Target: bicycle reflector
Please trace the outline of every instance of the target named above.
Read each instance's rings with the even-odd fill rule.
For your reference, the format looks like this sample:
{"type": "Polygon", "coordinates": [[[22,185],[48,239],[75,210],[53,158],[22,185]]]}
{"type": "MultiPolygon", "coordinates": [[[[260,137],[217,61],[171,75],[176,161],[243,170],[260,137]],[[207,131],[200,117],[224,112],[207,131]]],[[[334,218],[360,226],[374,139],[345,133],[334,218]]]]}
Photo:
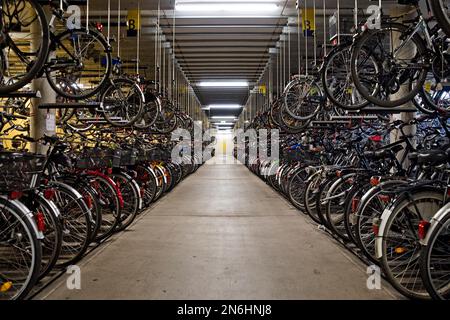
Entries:
{"type": "Polygon", "coordinates": [[[52,200],[54,198],[55,194],[55,190],[50,188],[49,189],[45,189],[43,193],[44,197],[48,200],[52,200]]]}
{"type": "Polygon", "coordinates": [[[89,194],[85,194],[87,195],[84,195],[84,201],[89,209],[92,209],[93,207],[93,202],[91,196],[89,194]]]}
{"type": "Polygon", "coordinates": [[[2,284],[1,284],[0,288],[0,292],[5,292],[9,291],[12,287],[13,286],[12,282],[8,281],[9,282],[6,282],[2,284]]]}
{"type": "Polygon", "coordinates": [[[14,200],[18,199],[22,197],[23,193],[22,191],[11,191],[8,196],[8,197],[10,200],[14,200]]]}
{"type": "Polygon", "coordinates": [[[382,140],[382,136],[378,135],[374,135],[373,137],[372,135],[369,139],[374,142],[381,142],[382,140]]]}
{"type": "Polygon", "coordinates": [[[418,229],[418,235],[420,240],[426,239],[425,238],[426,236],[429,228],[430,226],[430,222],[423,220],[419,222],[418,229]]]}
{"type": "Polygon", "coordinates": [[[379,228],[381,223],[381,219],[377,218],[374,218],[372,222],[372,226],[373,232],[375,235],[378,235],[379,232],[379,228]]]}
{"type": "Polygon", "coordinates": [[[36,223],[37,225],[38,231],[43,232],[45,232],[46,227],[44,214],[42,212],[38,211],[35,216],[36,223]]]}
{"type": "Polygon", "coordinates": [[[99,23],[101,22],[96,22],[96,29],[101,33],[103,32],[104,28],[103,24],[99,23]]]}
{"type": "Polygon", "coordinates": [[[352,199],[352,211],[353,213],[357,212],[357,210],[359,203],[360,199],[355,197],[353,198],[352,199]]]}
{"type": "Polygon", "coordinates": [[[371,186],[376,186],[380,184],[380,177],[372,177],[371,176],[370,181],[371,186]]]}

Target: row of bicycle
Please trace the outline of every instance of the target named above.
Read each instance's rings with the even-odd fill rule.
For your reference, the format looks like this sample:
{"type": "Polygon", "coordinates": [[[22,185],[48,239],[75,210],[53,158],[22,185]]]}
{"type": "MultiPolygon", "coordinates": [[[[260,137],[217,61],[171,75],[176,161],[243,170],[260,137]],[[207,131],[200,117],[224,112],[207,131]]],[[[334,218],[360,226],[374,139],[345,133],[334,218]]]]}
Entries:
{"type": "MultiPolygon", "coordinates": [[[[73,126],[74,130],[87,130],[96,124],[108,124],[118,127],[133,126],[138,129],[162,133],[172,132],[178,124],[187,121],[186,117],[180,113],[179,107],[173,104],[162,87],[153,81],[145,80],[143,76],[138,74],[128,75],[124,73],[123,64],[120,58],[112,59],[112,46],[102,33],[103,27],[95,22],[87,24],[86,28],[68,29],[66,8],[70,5],[70,1],[51,0],[47,1],[29,0],[3,1],[0,8],[1,20],[2,48],[0,55],[0,97],[14,96],[5,104],[18,108],[29,104],[32,96],[30,85],[34,79],[44,77],[57,96],[56,104],[48,104],[48,109],[57,109],[57,121],[73,126]],[[48,22],[43,7],[47,5],[52,15],[48,22]],[[24,87],[26,91],[16,92],[24,87]]],[[[186,123],[187,128],[193,124],[186,123]]]]}
{"type": "Polygon", "coordinates": [[[277,127],[288,133],[297,133],[308,127],[312,121],[324,120],[324,111],[331,112],[338,117],[349,112],[368,112],[376,108],[386,108],[387,112],[410,102],[422,113],[434,113],[438,108],[447,109],[450,105],[450,86],[448,80],[450,76],[450,34],[445,33],[446,29],[445,18],[449,21],[446,0],[412,0],[416,14],[412,19],[410,13],[395,17],[382,17],[380,28],[369,28],[362,18],[354,36],[342,36],[339,43],[321,59],[321,66],[317,65],[312,66],[301,75],[294,76],[278,97],[270,106],[269,119],[273,127],[277,127]],[[428,7],[428,12],[434,12],[434,16],[427,17],[422,11],[420,2],[424,2],[428,7]]]}
{"type": "Polygon", "coordinates": [[[392,122],[359,122],[351,127],[339,124],[309,131],[300,135],[290,135],[283,139],[280,161],[252,158],[248,152],[246,162],[249,169],[286,197],[293,205],[350,247],[368,263],[380,266],[389,282],[405,296],[418,299],[450,299],[450,206],[449,202],[450,154],[450,134],[447,122],[450,114],[425,116],[409,122],[398,121],[392,122]],[[407,130],[414,125],[418,131],[413,135],[407,130]],[[389,142],[392,134],[398,136],[394,143],[389,142]]]}
{"type": "Polygon", "coordinates": [[[170,160],[171,143],[163,140],[156,141],[154,137],[137,133],[133,131],[128,132],[107,130],[95,137],[66,133],[63,139],[52,136],[45,136],[37,141],[22,135],[24,141],[40,143],[48,147],[47,155],[42,155],[21,151],[0,150],[0,300],[19,299],[26,298],[30,293],[37,282],[42,281],[53,272],[78,262],[91,247],[107,239],[117,232],[124,230],[132,224],[138,214],[166,193],[171,191],[183,178],[196,171],[199,165],[193,164],[177,164],[170,160]]]}

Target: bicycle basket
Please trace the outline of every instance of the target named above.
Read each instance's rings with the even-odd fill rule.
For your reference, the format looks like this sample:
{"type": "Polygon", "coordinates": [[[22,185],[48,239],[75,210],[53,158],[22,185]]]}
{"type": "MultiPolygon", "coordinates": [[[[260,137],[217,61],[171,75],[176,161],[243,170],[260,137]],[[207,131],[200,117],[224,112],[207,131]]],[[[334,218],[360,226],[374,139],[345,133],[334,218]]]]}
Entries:
{"type": "Polygon", "coordinates": [[[121,150],[120,165],[121,166],[132,166],[136,164],[136,162],[138,155],[138,150],[134,149],[124,149],[126,150],[121,150]]]}
{"type": "Polygon", "coordinates": [[[121,150],[106,149],[96,148],[90,149],[84,149],[82,153],[78,157],[76,160],[76,167],[80,169],[93,169],[112,168],[120,166],[121,156],[121,150]]]}
{"type": "Polygon", "coordinates": [[[45,155],[40,155],[28,153],[17,153],[5,151],[0,152],[0,192],[23,191],[28,190],[39,185],[46,159],[45,155]]]}

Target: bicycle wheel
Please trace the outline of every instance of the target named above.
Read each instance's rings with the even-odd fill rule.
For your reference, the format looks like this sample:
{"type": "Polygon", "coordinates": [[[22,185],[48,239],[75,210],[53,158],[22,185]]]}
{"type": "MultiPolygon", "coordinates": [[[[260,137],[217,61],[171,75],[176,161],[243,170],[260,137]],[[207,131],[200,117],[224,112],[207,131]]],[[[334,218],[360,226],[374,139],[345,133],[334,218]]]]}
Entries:
{"type": "Polygon", "coordinates": [[[308,168],[301,168],[295,172],[291,177],[289,182],[288,191],[287,193],[290,200],[293,205],[303,213],[305,213],[304,203],[303,203],[305,188],[306,190],[306,182],[309,175],[308,168]]]}
{"type": "Polygon", "coordinates": [[[323,171],[319,170],[311,176],[309,178],[307,182],[305,187],[304,200],[304,206],[306,213],[310,216],[312,220],[319,224],[322,223],[317,213],[316,206],[316,195],[323,178],[322,175],[323,171]]]}
{"type": "Polygon", "coordinates": [[[282,104],[279,110],[280,128],[284,131],[288,133],[294,134],[299,133],[305,129],[307,128],[310,123],[311,119],[307,120],[301,120],[293,118],[287,111],[287,108],[285,104],[282,104]]]}
{"type": "MultiPolygon", "coordinates": [[[[157,187],[154,199],[153,200],[153,201],[157,201],[162,195],[164,191],[166,183],[166,178],[165,178],[163,169],[159,166],[161,165],[154,165],[152,169],[156,177],[157,185],[157,187]]],[[[191,166],[190,171],[188,174],[192,171],[192,167],[191,166]]]]}
{"type": "Polygon", "coordinates": [[[424,42],[417,34],[408,38],[406,34],[408,28],[400,24],[387,24],[379,30],[369,30],[363,33],[354,43],[351,60],[351,71],[353,80],[357,89],[365,99],[376,105],[384,107],[396,107],[411,101],[418,93],[425,81],[429,68],[428,53],[424,42]],[[406,38],[406,41],[398,40],[406,38]]]}
{"type": "Polygon", "coordinates": [[[421,273],[424,284],[428,292],[434,300],[450,300],[450,270],[449,266],[450,258],[450,221],[449,206],[447,205],[436,214],[435,217],[440,216],[438,220],[432,219],[432,225],[436,223],[436,227],[431,229],[429,235],[427,235],[427,244],[422,247],[421,258],[421,273]],[[439,214],[442,210],[442,216],[439,214]]]}
{"type": "Polygon", "coordinates": [[[86,251],[91,240],[92,218],[89,210],[83,200],[81,194],[70,186],[61,182],[51,181],[48,186],[55,190],[55,194],[53,201],[59,210],[61,215],[62,233],[63,234],[61,252],[56,265],[63,267],[73,264],[80,260],[86,251]]]}
{"type": "Polygon", "coordinates": [[[115,231],[120,221],[121,207],[119,196],[112,180],[96,175],[88,175],[91,180],[91,185],[97,194],[101,213],[101,222],[95,241],[99,242],[111,236],[115,231]]]}
{"type": "Polygon", "coordinates": [[[113,126],[122,127],[129,126],[135,123],[141,116],[145,100],[141,89],[134,81],[125,78],[113,79],[110,85],[105,89],[101,96],[102,109],[104,114],[105,120],[113,126]]]}
{"type": "Polygon", "coordinates": [[[295,119],[305,121],[312,119],[320,110],[324,101],[324,96],[321,88],[314,80],[307,78],[303,78],[289,82],[283,93],[284,97],[284,105],[285,109],[290,116],[295,119]]]}
{"type": "Polygon", "coordinates": [[[435,113],[439,109],[450,109],[450,92],[444,87],[440,84],[440,80],[433,76],[429,73],[426,81],[424,87],[420,91],[413,101],[415,106],[423,113],[431,114],[435,113]]]}
{"type": "Polygon", "coordinates": [[[64,175],[58,178],[58,180],[71,186],[75,189],[81,194],[86,205],[91,213],[92,219],[92,223],[91,240],[94,240],[96,237],[102,221],[101,212],[98,200],[99,198],[97,193],[91,185],[89,181],[83,176],[70,175],[64,175]]]}
{"type": "Polygon", "coordinates": [[[429,1],[431,7],[434,15],[439,24],[439,25],[449,38],[450,36],[450,1],[448,0],[431,0],[433,1],[429,1]]]}
{"type": "Polygon", "coordinates": [[[123,207],[122,207],[118,225],[116,228],[116,231],[123,231],[134,221],[139,210],[139,189],[135,186],[135,182],[128,174],[122,173],[114,173],[110,175],[112,180],[116,183],[119,188],[123,198],[123,207]]]}
{"type": "Polygon", "coordinates": [[[347,234],[352,242],[356,244],[355,228],[354,223],[354,218],[356,214],[357,207],[367,190],[367,186],[359,184],[352,187],[350,191],[346,197],[344,201],[344,226],[347,234]]]}
{"type": "Polygon", "coordinates": [[[433,216],[443,205],[444,195],[442,190],[424,187],[416,190],[410,191],[405,195],[400,196],[390,208],[391,212],[387,218],[386,223],[384,228],[380,230],[377,241],[381,241],[381,263],[388,279],[394,287],[407,297],[421,299],[428,299],[429,295],[423,283],[420,273],[420,265],[419,261],[421,249],[418,234],[418,229],[419,223],[423,220],[430,221],[433,216]]]}
{"type": "Polygon", "coordinates": [[[388,181],[378,186],[371,188],[362,198],[358,206],[357,211],[353,218],[349,219],[354,221],[354,227],[356,243],[366,257],[375,264],[380,264],[376,256],[375,246],[376,236],[377,236],[374,232],[374,224],[375,220],[381,218],[383,212],[393,197],[392,193],[387,195],[384,191],[386,187],[390,187],[407,182],[395,180],[393,181],[388,181]]]}
{"type": "Polygon", "coordinates": [[[322,85],[327,96],[334,105],[346,110],[359,110],[367,106],[370,102],[365,99],[362,96],[356,88],[351,75],[350,65],[352,44],[348,43],[349,44],[343,44],[333,49],[327,56],[322,69],[322,85]]]}
{"type": "Polygon", "coordinates": [[[326,196],[328,199],[324,208],[324,214],[328,223],[328,225],[331,231],[342,239],[347,242],[351,240],[351,238],[347,231],[345,227],[345,209],[344,205],[345,203],[346,197],[350,192],[353,186],[352,178],[353,178],[355,174],[349,174],[335,181],[330,187],[328,191],[326,196]]]}
{"type": "Polygon", "coordinates": [[[60,96],[72,99],[85,99],[91,97],[100,91],[109,79],[111,72],[111,67],[112,61],[110,49],[105,39],[101,33],[96,30],[76,29],[66,31],[52,39],[52,51],[48,59],[45,70],[48,81],[50,85],[60,96]]]}
{"type": "Polygon", "coordinates": [[[38,279],[41,265],[41,244],[38,238],[36,226],[33,221],[29,218],[31,214],[27,208],[19,203],[0,197],[0,289],[0,300],[14,300],[24,298],[30,291],[38,279]]]}
{"type": "Polygon", "coordinates": [[[165,134],[169,133],[173,131],[177,128],[179,120],[177,114],[176,116],[174,108],[171,105],[167,104],[163,108],[160,113],[159,111],[158,114],[157,119],[155,123],[152,127],[152,129],[159,133],[165,134]]]}
{"type": "Polygon", "coordinates": [[[153,94],[145,92],[145,103],[141,117],[134,123],[134,126],[139,129],[147,129],[154,125],[158,118],[158,115],[161,110],[161,103],[158,97],[153,94]]]}
{"type": "Polygon", "coordinates": [[[46,60],[49,46],[49,30],[47,20],[43,10],[36,0],[20,0],[10,1],[2,0],[2,25],[0,28],[2,31],[0,57],[0,94],[6,94],[20,89],[32,81],[41,70],[46,60]]]}
{"type": "Polygon", "coordinates": [[[36,194],[32,191],[24,195],[24,197],[20,199],[33,213],[36,218],[38,214],[41,214],[45,224],[45,230],[42,230],[44,237],[41,241],[42,255],[40,272],[38,279],[42,279],[52,270],[56,263],[61,252],[62,242],[62,226],[60,218],[60,212],[53,202],[50,201],[45,198],[42,193],[36,194]]]}
{"type": "Polygon", "coordinates": [[[136,178],[141,190],[143,190],[143,197],[144,205],[147,207],[152,203],[156,193],[157,187],[156,177],[152,169],[144,165],[138,165],[136,168],[136,178]]]}
{"type": "Polygon", "coordinates": [[[318,191],[315,196],[315,202],[316,200],[315,207],[317,212],[317,216],[318,216],[320,220],[320,224],[321,224],[331,230],[330,223],[327,219],[326,213],[326,209],[328,205],[327,194],[334,182],[341,178],[332,176],[324,179],[319,187],[318,191]]]}

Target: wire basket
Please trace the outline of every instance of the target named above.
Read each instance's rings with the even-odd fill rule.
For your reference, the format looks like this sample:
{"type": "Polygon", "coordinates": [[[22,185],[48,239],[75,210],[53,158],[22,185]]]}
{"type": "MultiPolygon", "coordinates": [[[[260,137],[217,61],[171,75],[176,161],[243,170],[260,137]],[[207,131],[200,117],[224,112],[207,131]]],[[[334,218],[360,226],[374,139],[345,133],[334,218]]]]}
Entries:
{"type": "Polygon", "coordinates": [[[3,151],[0,154],[0,192],[4,193],[14,191],[25,191],[30,189],[39,185],[45,165],[46,158],[44,155],[40,155],[29,153],[18,153],[3,151]]]}
{"type": "Polygon", "coordinates": [[[96,169],[111,168],[120,167],[121,163],[121,150],[106,149],[98,148],[94,148],[90,149],[84,149],[80,155],[76,158],[76,162],[75,167],[81,169],[96,169]]]}
{"type": "Polygon", "coordinates": [[[150,161],[151,157],[151,155],[152,149],[142,148],[141,147],[138,151],[137,158],[137,162],[141,163],[145,162],[150,161]]]}
{"type": "Polygon", "coordinates": [[[120,159],[120,166],[131,166],[135,165],[138,157],[138,150],[136,149],[123,149],[125,150],[121,150],[120,159]]]}

